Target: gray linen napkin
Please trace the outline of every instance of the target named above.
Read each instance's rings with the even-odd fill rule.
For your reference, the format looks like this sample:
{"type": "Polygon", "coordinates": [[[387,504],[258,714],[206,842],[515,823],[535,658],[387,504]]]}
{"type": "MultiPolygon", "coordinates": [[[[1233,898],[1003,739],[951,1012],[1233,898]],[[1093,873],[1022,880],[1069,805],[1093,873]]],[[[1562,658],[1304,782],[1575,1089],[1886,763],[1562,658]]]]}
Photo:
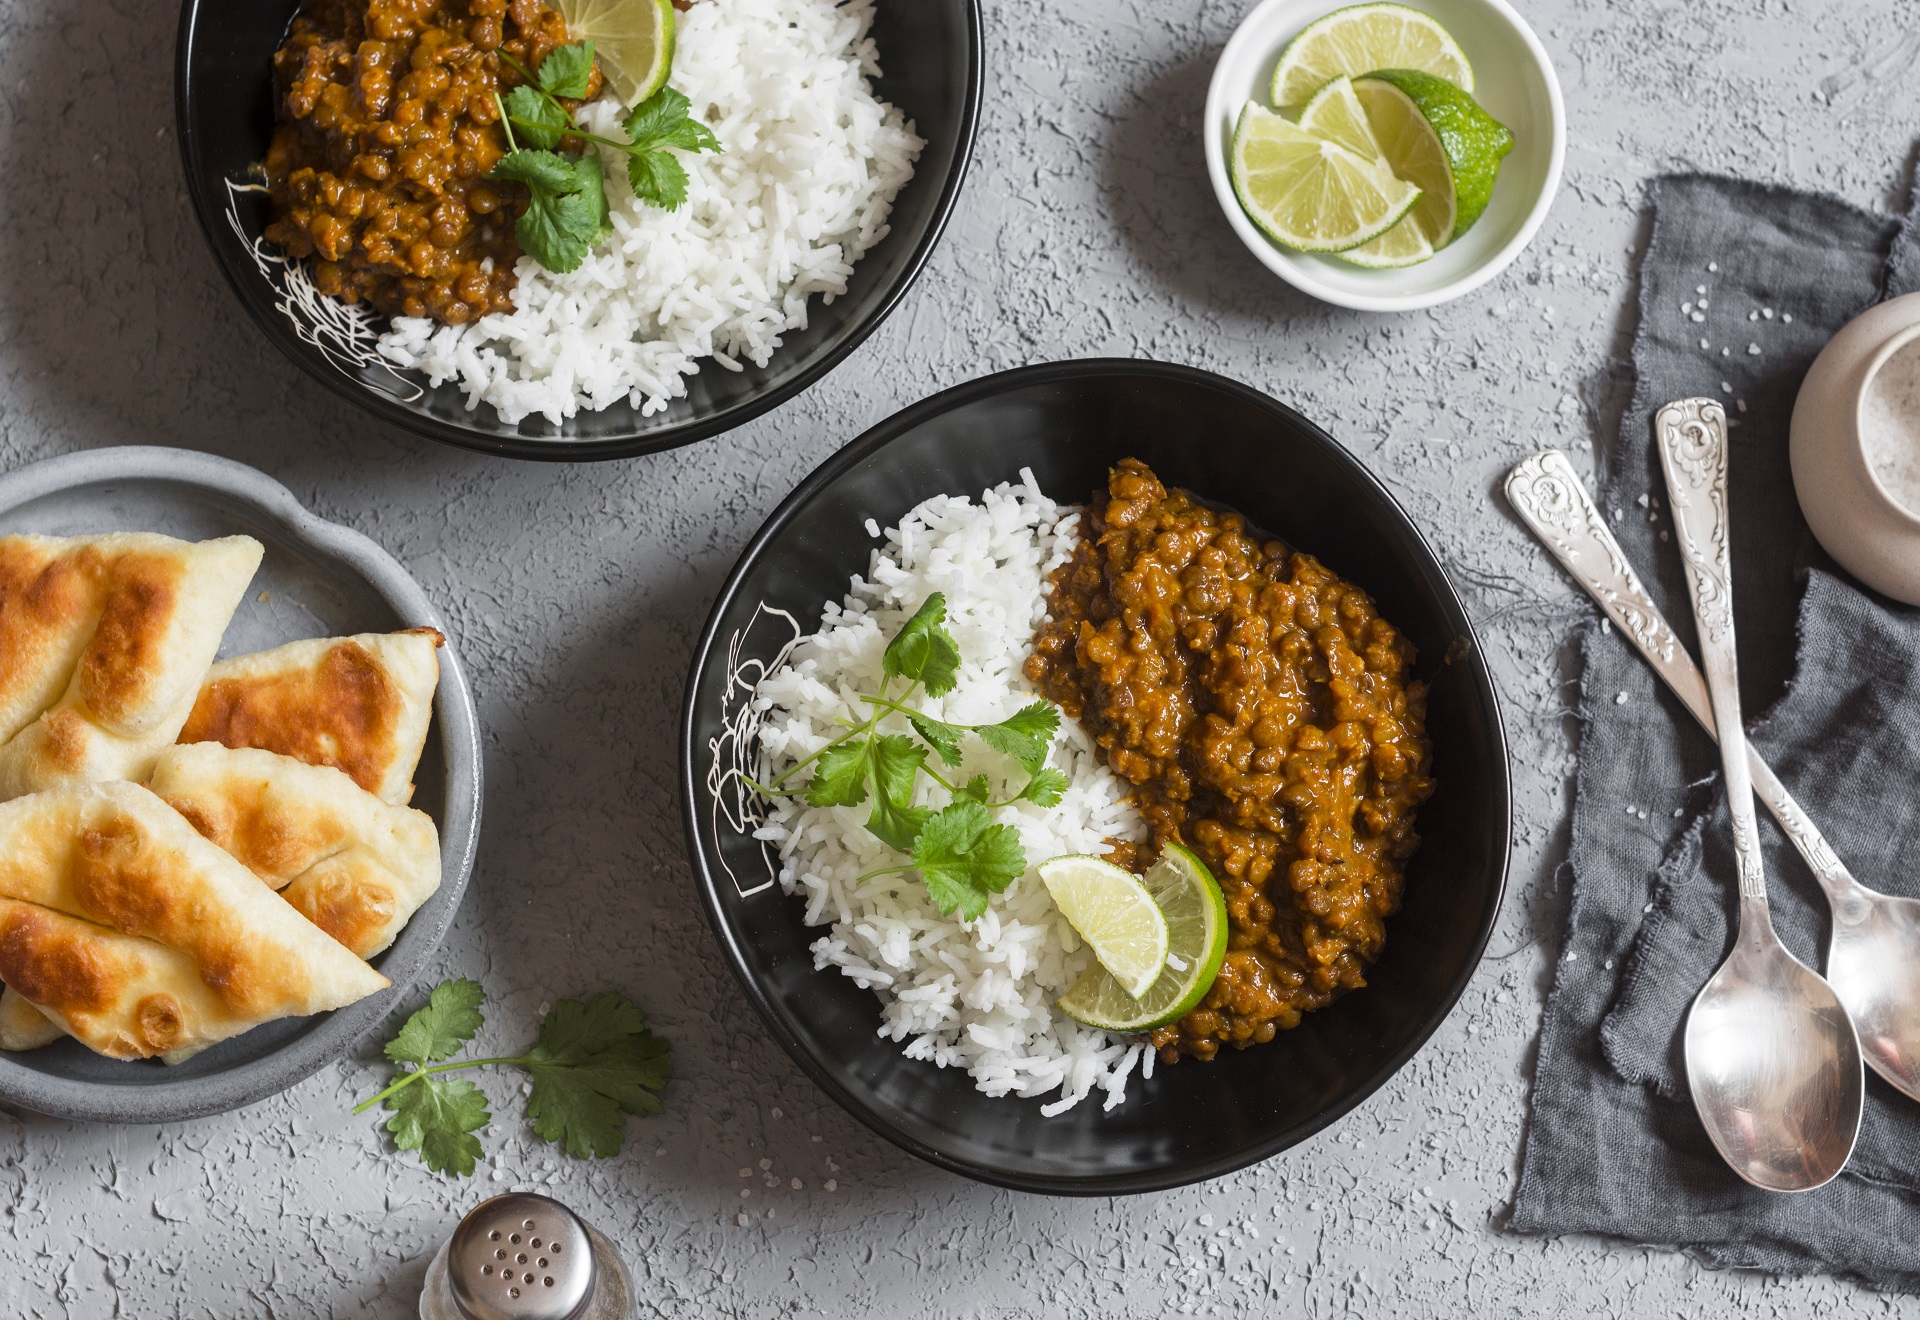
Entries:
{"type": "MultiPolygon", "coordinates": [[[[1817,1193],[1781,1198],[1747,1187],[1718,1159],[1689,1103],[1675,1052],[1686,1006],[1729,944],[1732,860],[1715,748],[1616,633],[1597,625],[1585,634],[1581,740],[1570,857],[1574,888],[1563,949],[1543,1021],[1526,1148],[1509,1226],[1525,1233],[1597,1232],[1685,1250],[1708,1264],[1781,1273],[1842,1272],[1886,1288],[1920,1292],[1920,1108],[1871,1077],[1862,1145],[1847,1173],[1817,1193]]],[[[1920,286],[1920,238],[1905,224],[1817,196],[1690,174],[1659,179],[1649,191],[1654,227],[1641,272],[1634,394],[1600,499],[1617,535],[1676,629],[1691,645],[1690,610],[1652,441],[1651,415],[1663,401],[1701,394],[1726,399],[1732,420],[1732,552],[1745,710],[1764,713],[1754,740],[1863,881],[1894,892],[1920,894],[1920,879],[1894,866],[1904,844],[1920,844],[1920,614],[1866,593],[1832,566],[1808,534],[1793,493],[1786,448],[1792,403],[1808,364],[1836,329],[1882,296],[1920,286]]],[[[1776,924],[1791,949],[1817,967],[1825,938],[1825,904],[1805,867],[1763,815],[1776,924]]]]}

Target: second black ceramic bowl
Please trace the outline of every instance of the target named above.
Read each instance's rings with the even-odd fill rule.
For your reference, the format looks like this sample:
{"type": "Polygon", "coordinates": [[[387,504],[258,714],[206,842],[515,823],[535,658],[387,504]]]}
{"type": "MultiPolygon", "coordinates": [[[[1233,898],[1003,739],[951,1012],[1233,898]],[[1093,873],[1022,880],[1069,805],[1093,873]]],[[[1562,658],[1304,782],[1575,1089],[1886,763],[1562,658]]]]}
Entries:
{"type": "Polygon", "coordinates": [[[1284,1151],[1351,1110],[1408,1061],[1449,1013],[1479,961],[1501,901],[1509,849],[1509,778],[1502,725],[1488,669],[1459,598],[1420,532],[1380,483],[1323,430],[1257,390],[1192,368],[1137,361],[1096,361],[1028,367],[966,384],[902,411],[850,443],[795,490],[749,545],[719,597],[697,651],[683,717],[681,793],[697,882],[725,957],[778,1040],[814,1079],[863,1122],[918,1156],[982,1181],[1044,1193],[1105,1195],[1156,1190],[1214,1177],[1284,1151]],[[763,658],[786,637],[781,627],[753,626],[759,605],[787,609],[810,628],[869,561],[868,518],[888,527],[929,495],[978,492],[1030,468],[1052,497],[1084,501],[1120,457],[1142,458],[1165,480],[1238,511],[1363,587],[1420,652],[1415,674],[1431,684],[1429,723],[1438,788],[1418,816],[1423,843],[1408,869],[1404,902],[1367,984],[1265,1045],[1160,1069],[1110,1112],[1091,1099],[1058,1118],[1042,1117],[1040,1101],[982,1096],[964,1072],[908,1059],[877,1033],[877,1000],[838,973],[815,971],[800,900],[754,884],[769,874],[758,846],[717,818],[707,786],[711,741],[720,734],[730,657],[763,658]]]}
{"type": "Polygon", "coordinates": [[[766,367],[730,372],[710,363],[688,381],[689,394],[648,418],[624,401],[598,412],[583,412],[557,426],[538,416],[507,425],[485,403],[470,411],[456,382],[427,389],[424,379],[380,365],[363,341],[349,342],[338,333],[344,321],[319,318],[295,306],[276,253],[260,239],[269,217],[264,196],[245,187],[272,134],[275,98],[270,60],[301,0],[183,0],[176,52],[176,118],[186,180],[196,215],[223,275],[269,340],[322,383],[386,421],[456,446],[515,457],[567,461],[619,458],[674,448],[735,428],[811,386],[861,343],[896,306],[935,246],[959,192],[970,157],[980,101],[982,40],[978,0],[916,0],[878,5],[872,32],[884,74],[873,81],[877,95],[900,108],[926,142],[913,178],[894,201],[889,234],[856,264],[845,292],[830,303],[812,299],[807,328],[787,334],[766,367]]]}

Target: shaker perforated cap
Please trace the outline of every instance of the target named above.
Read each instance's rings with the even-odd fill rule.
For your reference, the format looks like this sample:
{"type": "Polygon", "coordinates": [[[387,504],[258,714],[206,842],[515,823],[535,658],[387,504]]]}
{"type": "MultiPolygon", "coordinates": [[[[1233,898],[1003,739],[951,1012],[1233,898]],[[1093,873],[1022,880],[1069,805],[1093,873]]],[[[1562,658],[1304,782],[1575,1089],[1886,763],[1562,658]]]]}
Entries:
{"type": "Polygon", "coordinates": [[[514,1193],[485,1200],[466,1215],[451,1237],[447,1260],[448,1282],[455,1303],[468,1320],[573,1320],[584,1312],[593,1294],[596,1274],[592,1244],[584,1225],[568,1208],[550,1198],[532,1193],[514,1193]]]}

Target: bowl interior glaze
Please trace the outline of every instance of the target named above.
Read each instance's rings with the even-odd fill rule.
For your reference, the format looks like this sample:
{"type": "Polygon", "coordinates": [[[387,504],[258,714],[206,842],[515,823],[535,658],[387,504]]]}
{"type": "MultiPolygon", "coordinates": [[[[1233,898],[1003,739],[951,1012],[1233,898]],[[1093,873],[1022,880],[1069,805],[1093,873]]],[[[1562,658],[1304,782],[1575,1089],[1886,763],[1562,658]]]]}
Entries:
{"type": "Polygon", "coordinates": [[[300,0],[183,0],[176,55],[176,118],[186,180],[198,219],[222,273],[267,337],[316,379],[385,420],[449,444],[514,457],[571,461],[618,458],[686,445],[740,425],[809,387],[855,348],[889,314],[931,253],[958,194],[971,153],[982,83],[979,0],[922,0],[878,5],[873,31],[884,73],[874,81],[876,94],[900,108],[926,143],[913,178],[894,201],[889,233],[856,264],[846,293],[829,303],[812,299],[807,328],[789,333],[766,367],[730,372],[710,363],[689,380],[689,394],[648,418],[625,401],[598,412],[582,412],[558,425],[536,416],[508,426],[486,404],[470,411],[454,382],[426,389],[424,379],[367,363],[317,339],[290,316],[271,261],[263,261],[255,247],[269,218],[264,194],[235,190],[265,153],[273,128],[275,95],[270,63],[300,0]]]}
{"type": "MultiPolygon", "coordinates": [[[[874,1129],[921,1157],[980,1180],[1050,1194],[1113,1194],[1156,1190],[1217,1176],[1285,1150],[1349,1111],[1405,1063],[1447,1015],[1479,960],[1501,899],[1509,846],[1509,783],[1502,725],[1490,677],[1466,614],[1429,546],[1388,493],[1323,430],[1256,390],[1189,368],[1127,360],[1037,366],[974,381],[907,409],[855,440],[808,479],[755,537],[718,600],[696,656],[683,719],[682,792],[697,881],[725,955],[776,1037],[819,1084],[874,1129]],[[1212,503],[1227,505],[1364,587],[1420,651],[1416,674],[1431,684],[1429,725],[1439,789],[1419,815],[1423,845],[1409,867],[1405,899],[1369,983],[1270,1043],[1206,1063],[1162,1067],[1110,1113],[1092,1099],[1054,1119],[1041,1116],[1041,1101],[982,1096],[965,1073],[903,1058],[898,1045],[877,1036],[878,1002],[843,976],[815,971],[800,901],[771,888],[745,898],[730,876],[767,876],[756,844],[715,825],[706,786],[709,740],[719,733],[728,652],[761,603],[789,610],[809,628],[869,560],[868,517],[885,527],[933,493],[976,492],[1031,468],[1044,490],[1059,500],[1086,500],[1114,461],[1131,454],[1212,503]]],[[[740,653],[765,657],[786,638],[782,626],[748,630],[740,653]]]]}

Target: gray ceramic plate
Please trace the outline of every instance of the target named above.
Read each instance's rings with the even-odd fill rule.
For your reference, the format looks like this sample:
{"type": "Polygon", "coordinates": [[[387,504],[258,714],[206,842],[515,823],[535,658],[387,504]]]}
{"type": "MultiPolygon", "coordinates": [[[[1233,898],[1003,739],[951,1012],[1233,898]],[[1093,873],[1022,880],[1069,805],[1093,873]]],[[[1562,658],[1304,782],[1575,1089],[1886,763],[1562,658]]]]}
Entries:
{"type": "MultiPolygon", "coordinates": [[[[0,475],[0,532],[68,535],[122,530],[155,532],[195,540],[243,532],[264,543],[265,559],[223,639],[220,655],[246,654],[297,639],[430,625],[448,632],[442,616],[398,561],[364,535],[309,514],[285,488],[252,467],[206,454],[162,447],[119,447],[66,455],[0,475]]],[[[419,770],[413,804],[434,818],[444,847],[442,884],[375,964],[393,987],[333,1013],[270,1023],[213,1047],[179,1066],[109,1061],[70,1041],[0,1058],[0,1102],[77,1120],[148,1123],[200,1117],[246,1105],[282,1091],[340,1057],[390,1012],[440,944],[464,893],[477,845],[481,798],[481,765],[474,705],[452,636],[443,650],[434,722],[419,770]]]]}

